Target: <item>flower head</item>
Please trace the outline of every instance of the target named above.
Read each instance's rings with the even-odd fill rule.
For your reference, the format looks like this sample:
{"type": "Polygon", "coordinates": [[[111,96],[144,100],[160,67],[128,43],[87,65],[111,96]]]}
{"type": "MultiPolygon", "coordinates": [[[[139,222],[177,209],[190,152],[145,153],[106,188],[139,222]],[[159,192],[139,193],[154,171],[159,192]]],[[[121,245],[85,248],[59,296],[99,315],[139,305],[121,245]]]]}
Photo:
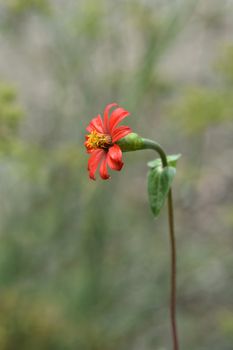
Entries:
{"type": "Polygon", "coordinates": [[[86,137],[86,140],[84,144],[90,156],[88,163],[88,169],[90,178],[95,180],[95,174],[98,167],[100,165],[99,173],[102,179],[108,179],[109,177],[107,166],[114,170],[119,171],[123,167],[122,156],[122,152],[120,146],[116,142],[130,133],[131,133],[131,129],[127,126],[117,126],[123,119],[129,115],[129,112],[122,108],[118,107],[116,103],[113,103],[106,106],[103,115],[103,120],[100,115],[92,119],[87,128],[89,133],[86,137]],[[116,107],[112,112],[109,117],[110,108],[116,107]]]}

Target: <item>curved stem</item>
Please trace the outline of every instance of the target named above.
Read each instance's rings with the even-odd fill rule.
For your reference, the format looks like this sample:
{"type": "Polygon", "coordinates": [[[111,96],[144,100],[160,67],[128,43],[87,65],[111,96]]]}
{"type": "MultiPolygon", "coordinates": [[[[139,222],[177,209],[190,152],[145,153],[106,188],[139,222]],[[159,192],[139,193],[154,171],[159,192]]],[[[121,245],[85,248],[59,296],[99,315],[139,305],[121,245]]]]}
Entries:
{"type": "MultiPolygon", "coordinates": [[[[175,236],[174,221],[173,204],[172,195],[172,191],[170,188],[168,195],[168,210],[169,232],[170,239],[171,255],[171,281],[170,304],[170,311],[171,325],[173,344],[173,350],[179,350],[179,345],[177,332],[176,319],[176,249],[175,236]]],[[[143,139],[143,148],[156,150],[160,155],[163,167],[165,167],[168,165],[166,155],[164,151],[161,146],[157,143],[153,141],[147,139],[143,139]]]]}
{"type": "Polygon", "coordinates": [[[143,149],[152,149],[156,151],[157,151],[160,156],[162,163],[163,167],[166,167],[168,165],[167,160],[166,154],[160,145],[154,141],[147,139],[142,138],[143,145],[143,149]]]}

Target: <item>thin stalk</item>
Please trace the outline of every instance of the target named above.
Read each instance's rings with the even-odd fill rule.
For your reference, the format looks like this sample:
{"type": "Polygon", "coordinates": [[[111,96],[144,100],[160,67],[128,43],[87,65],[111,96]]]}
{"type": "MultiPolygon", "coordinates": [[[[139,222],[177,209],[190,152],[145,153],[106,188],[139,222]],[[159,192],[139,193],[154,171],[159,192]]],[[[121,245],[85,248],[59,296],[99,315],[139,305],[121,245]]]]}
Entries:
{"type": "Polygon", "coordinates": [[[168,165],[167,160],[166,154],[159,143],[157,143],[154,141],[148,139],[144,139],[143,137],[142,141],[143,145],[143,149],[152,149],[156,151],[159,155],[161,159],[163,167],[166,167],[168,165]]]}
{"type": "Polygon", "coordinates": [[[177,332],[176,317],[176,244],[175,240],[174,221],[173,202],[172,195],[172,191],[170,188],[168,195],[168,213],[169,229],[170,237],[171,259],[171,285],[170,306],[170,311],[171,323],[173,342],[173,349],[175,350],[179,350],[178,336],[177,332]]]}
{"type": "MultiPolygon", "coordinates": [[[[172,191],[170,188],[168,195],[168,211],[169,233],[170,240],[171,258],[171,280],[170,303],[170,314],[171,326],[173,345],[173,350],[179,350],[179,346],[177,330],[176,319],[176,247],[175,236],[174,219],[173,206],[172,191]]],[[[163,167],[166,167],[168,165],[166,155],[164,151],[161,146],[157,143],[153,141],[147,139],[143,139],[143,148],[146,148],[155,150],[159,153],[162,163],[163,167]]]]}

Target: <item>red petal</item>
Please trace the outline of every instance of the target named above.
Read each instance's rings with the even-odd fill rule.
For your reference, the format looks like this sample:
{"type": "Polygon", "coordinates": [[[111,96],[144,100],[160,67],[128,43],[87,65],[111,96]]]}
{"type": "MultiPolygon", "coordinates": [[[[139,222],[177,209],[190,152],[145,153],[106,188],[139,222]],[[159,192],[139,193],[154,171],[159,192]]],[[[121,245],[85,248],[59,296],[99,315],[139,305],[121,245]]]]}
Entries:
{"type": "Polygon", "coordinates": [[[118,162],[122,162],[122,152],[120,146],[116,144],[113,145],[113,146],[109,148],[108,153],[109,157],[114,161],[118,162]]]}
{"type": "Polygon", "coordinates": [[[122,152],[120,148],[117,144],[116,144],[109,148],[107,159],[108,164],[111,169],[119,171],[122,167],[124,163],[122,161],[122,152]]]}
{"type": "Polygon", "coordinates": [[[105,180],[109,178],[110,177],[107,170],[107,153],[105,153],[105,155],[101,163],[100,168],[100,172],[99,170],[101,178],[105,180]]]}
{"type": "Polygon", "coordinates": [[[95,180],[95,173],[97,169],[98,165],[105,154],[104,150],[100,149],[99,149],[92,152],[90,157],[88,161],[88,163],[89,177],[94,180],[95,180]]]}
{"type": "Polygon", "coordinates": [[[123,162],[121,163],[114,162],[109,156],[107,159],[108,166],[113,170],[118,171],[120,171],[121,170],[124,164],[123,162]]]}
{"type": "Polygon", "coordinates": [[[121,126],[117,128],[113,131],[112,136],[112,141],[113,143],[124,137],[130,133],[132,132],[131,128],[126,126],[121,126]]]}
{"type": "Polygon", "coordinates": [[[127,116],[129,115],[129,112],[122,108],[116,108],[112,113],[109,120],[109,128],[110,132],[113,132],[115,127],[127,116]]]}
{"type": "Polygon", "coordinates": [[[102,119],[100,115],[96,116],[98,117],[92,119],[90,123],[86,129],[89,133],[90,132],[95,130],[100,133],[104,133],[104,128],[102,119]]]}
{"type": "Polygon", "coordinates": [[[112,107],[117,106],[117,103],[110,103],[112,104],[108,104],[105,109],[104,112],[104,124],[105,132],[108,133],[109,129],[109,112],[112,107]]]}

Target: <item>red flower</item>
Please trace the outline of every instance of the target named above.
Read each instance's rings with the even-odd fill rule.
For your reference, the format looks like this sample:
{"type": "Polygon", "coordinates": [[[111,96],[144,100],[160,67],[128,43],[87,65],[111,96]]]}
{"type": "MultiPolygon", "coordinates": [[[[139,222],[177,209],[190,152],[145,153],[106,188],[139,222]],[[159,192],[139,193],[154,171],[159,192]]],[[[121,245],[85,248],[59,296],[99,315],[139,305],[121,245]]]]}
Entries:
{"type": "Polygon", "coordinates": [[[110,177],[107,170],[107,166],[116,171],[120,171],[123,165],[122,158],[122,152],[119,146],[116,142],[120,139],[131,133],[131,129],[127,126],[117,126],[123,119],[129,115],[129,112],[122,108],[118,107],[113,111],[109,118],[109,112],[112,107],[116,107],[117,106],[116,102],[111,104],[107,105],[104,111],[103,118],[99,115],[91,120],[90,124],[88,125],[87,130],[89,133],[86,137],[85,145],[88,153],[90,153],[90,157],[88,163],[88,167],[89,175],[91,179],[95,180],[95,175],[98,165],[100,164],[99,172],[102,179],[107,179],[110,177]]]}

